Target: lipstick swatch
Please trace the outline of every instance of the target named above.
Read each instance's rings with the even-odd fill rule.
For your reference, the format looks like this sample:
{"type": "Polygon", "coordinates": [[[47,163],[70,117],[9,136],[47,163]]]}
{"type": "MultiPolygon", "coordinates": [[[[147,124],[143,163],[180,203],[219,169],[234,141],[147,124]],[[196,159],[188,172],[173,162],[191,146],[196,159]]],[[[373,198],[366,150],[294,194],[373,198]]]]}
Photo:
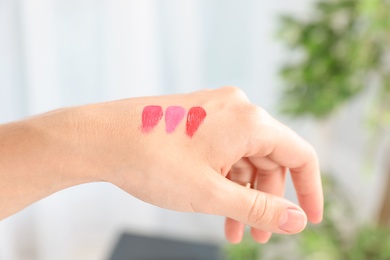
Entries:
{"type": "Polygon", "coordinates": [[[189,111],[187,115],[186,130],[186,134],[190,137],[191,137],[195,134],[199,127],[203,122],[206,116],[207,115],[205,110],[201,107],[192,107],[189,111]]]}
{"type": "Polygon", "coordinates": [[[171,106],[167,108],[165,114],[166,132],[168,133],[172,133],[174,132],[176,128],[182,120],[185,115],[186,111],[183,107],[179,106],[171,106]]]}
{"type": "Polygon", "coordinates": [[[158,124],[161,119],[163,115],[163,112],[161,106],[145,106],[142,113],[142,130],[144,133],[148,133],[152,131],[154,127],[158,124]]]}

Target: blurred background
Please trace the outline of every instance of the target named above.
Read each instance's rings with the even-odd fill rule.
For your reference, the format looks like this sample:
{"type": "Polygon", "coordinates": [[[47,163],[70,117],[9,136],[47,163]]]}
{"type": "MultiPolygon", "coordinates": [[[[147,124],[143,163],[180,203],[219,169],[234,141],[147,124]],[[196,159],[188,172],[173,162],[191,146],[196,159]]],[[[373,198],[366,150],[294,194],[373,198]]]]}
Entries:
{"type": "MultiPolygon", "coordinates": [[[[385,243],[390,249],[390,237],[377,233],[378,225],[382,231],[388,224],[387,199],[389,167],[389,84],[388,67],[389,25],[386,1],[368,0],[330,0],[326,1],[306,0],[285,1],[231,0],[167,0],[163,1],[151,0],[0,0],[0,124],[57,108],[137,96],[179,93],[228,85],[238,86],[247,93],[252,102],[262,107],[307,139],[317,150],[324,173],[330,214],[323,225],[307,232],[301,238],[294,236],[289,240],[277,239],[268,246],[259,246],[249,242],[240,247],[226,246],[223,234],[223,219],[219,217],[169,211],[143,203],[111,185],[99,183],[78,186],[57,193],[0,222],[0,260],[43,259],[108,259],[122,232],[223,245],[234,259],[274,259],[268,248],[275,246],[282,259],[303,259],[302,254],[311,256],[321,248],[331,249],[335,254],[312,259],[390,259],[389,255],[371,258],[364,258],[365,252],[356,252],[361,258],[347,258],[345,251],[360,243],[377,244],[385,243]],[[358,229],[363,238],[372,237],[380,240],[355,241],[358,229]],[[300,252],[294,256],[285,244],[300,252]],[[340,241],[336,239],[341,234],[351,234],[340,241]],[[300,247],[312,248],[306,253],[300,247]]],[[[290,181],[287,186],[287,198],[296,201],[290,181]]],[[[371,254],[381,252],[387,247],[369,248],[371,254]]]]}

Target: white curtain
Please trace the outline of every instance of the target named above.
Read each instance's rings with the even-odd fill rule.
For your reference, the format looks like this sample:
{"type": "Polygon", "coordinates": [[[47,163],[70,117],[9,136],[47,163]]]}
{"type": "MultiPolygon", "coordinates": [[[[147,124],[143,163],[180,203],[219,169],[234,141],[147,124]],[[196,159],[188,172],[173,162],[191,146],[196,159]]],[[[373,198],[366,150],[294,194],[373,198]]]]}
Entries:
{"type": "MultiPolygon", "coordinates": [[[[227,85],[240,86],[254,102],[274,113],[277,103],[280,83],[277,77],[277,70],[283,58],[283,50],[275,39],[276,19],[280,11],[304,11],[310,0],[289,1],[177,0],[116,0],[0,0],[0,122],[6,122],[59,107],[137,96],[184,92],[227,85]]],[[[141,202],[115,187],[108,184],[99,183],[78,186],[57,193],[0,222],[0,260],[37,259],[41,260],[96,259],[107,259],[120,233],[124,231],[171,236],[219,243],[223,241],[223,218],[194,214],[171,212],[141,202]]],[[[305,122],[294,126],[321,148],[329,145],[323,143],[313,131],[313,126],[305,122]]]]}

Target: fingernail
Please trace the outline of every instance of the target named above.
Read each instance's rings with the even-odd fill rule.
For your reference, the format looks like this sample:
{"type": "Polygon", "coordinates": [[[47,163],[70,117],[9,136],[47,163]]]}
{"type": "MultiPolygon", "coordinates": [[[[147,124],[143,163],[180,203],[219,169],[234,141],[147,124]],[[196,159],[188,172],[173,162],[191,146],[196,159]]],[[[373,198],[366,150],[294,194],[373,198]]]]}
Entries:
{"type": "Polygon", "coordinates": [[[296,233],[301,231],[305,228],[307,221],[306,215],[301,211],[300,210],[288,208],[285,212],[281,215],[279,223],[279,228],[284,231],[291,233],[296,233]]]}

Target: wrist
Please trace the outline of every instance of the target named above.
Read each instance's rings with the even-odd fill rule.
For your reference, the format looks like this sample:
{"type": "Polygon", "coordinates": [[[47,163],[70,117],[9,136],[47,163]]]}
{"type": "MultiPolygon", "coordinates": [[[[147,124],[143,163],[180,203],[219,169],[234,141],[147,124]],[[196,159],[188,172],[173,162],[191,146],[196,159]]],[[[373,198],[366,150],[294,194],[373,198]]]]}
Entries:
{"type": "Polygon", "coordinates": [[[20,122],[22,128],[33,137],[31,141],[31,150],[36,154],[37,166],[43,172],[51,173],[54,186],[59,186],[60,189],[87,182],[98,181],[98,179],[94,172],[93,168],[89,162],[81,133],[82,125],[80,125],[77,115],[78,107],[66,108],[56,110],[30,118],[20,122]]]}
{"type": "Polygon", "coordinates": [[[0,211],[0,219],[4,218],[22,209],[32,203],[58,191],[72,186],[96,180],[90,167],[84,161],[82,149],[78,149],[78,135],[74,128],[74,123],[72,120],[72,109],[62,109],[19,121],[6,124],[0,126],[0,206],[3,210],[0,211]]]}
{"type": "Polygon", "coordinates": [[[72,116],[75,127],[73,134],[78,141],[76,145],[78,152],[78,156],[83,159],[83,163],[88,173],[83,175],[95,181],[107,181],[113,183],[118,183],[121,175],[119,172],[126,171],[126,176],[133,170],[137,160],[137,155],[141,146],[142,138],[139,132],[139,110],[143,110],[139,106],[140,98],[138,99],[130,99],[101,103],[86,105],[72,109],[72,116]]]}

